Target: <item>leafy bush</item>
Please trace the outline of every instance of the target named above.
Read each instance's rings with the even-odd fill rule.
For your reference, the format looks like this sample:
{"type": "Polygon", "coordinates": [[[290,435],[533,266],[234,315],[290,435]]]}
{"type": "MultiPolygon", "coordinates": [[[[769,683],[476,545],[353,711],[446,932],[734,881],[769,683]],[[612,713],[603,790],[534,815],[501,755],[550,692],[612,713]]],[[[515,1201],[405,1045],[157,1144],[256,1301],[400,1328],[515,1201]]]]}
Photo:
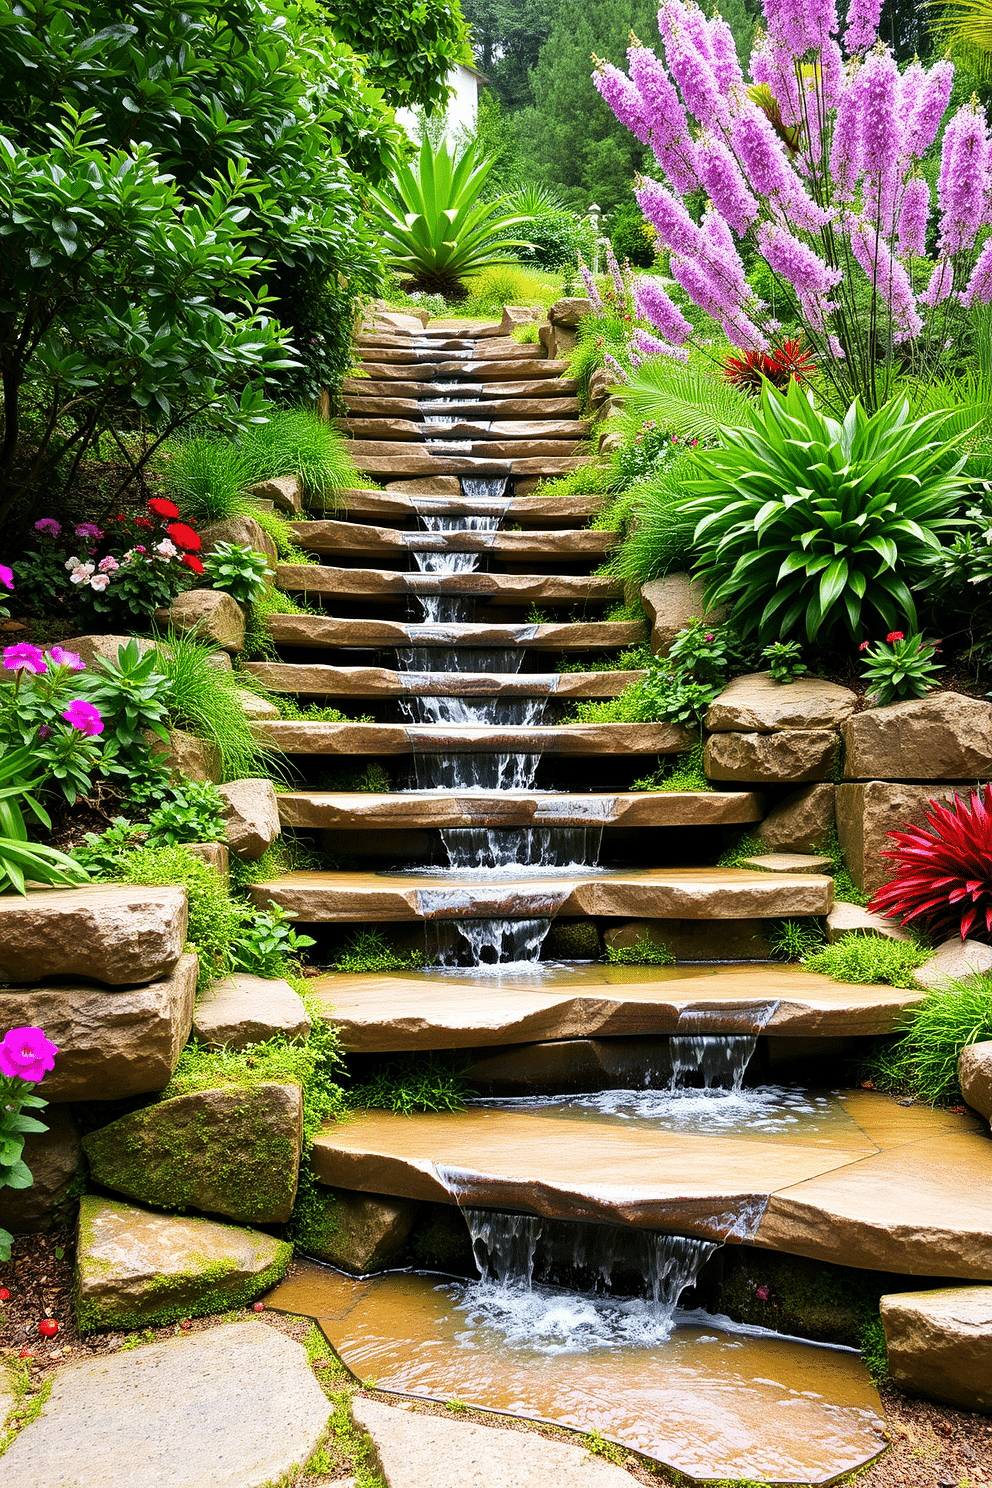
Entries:
{"type": "Polygon", "coordinates": [[[932,800],[925,815],[927,826],[908,826],[903,830],[888,833],[895,845],[881,854],[896,864],[895,876],[873,896],[869,909],[925,931],[938,941],[959,933],[962,940],[969,937],[986,942],[992,941],[992,784],[971,793],[966,801],[955,793],[950,804],[932,800]]]}
{"type": "Polygon", "coordinates": [[[268,910],[254,912],[245,929],[234,938],[232,949],[233,960],[239,970],[264,978],[282,977],[297,964],[300,952],[316,943],[313,938],[296,932],[291,923],[292,916],[277,905],[271,905],[268,910]]]}
{"type": "Polygon", "coordinates": [[[622,263],[626,262],[637,268],[652,268],[655,258],[656,230],[647,223],[634,203],[629,202],[616,209],[612,216],[611,244],[617,259],[622,263]]]}
{"type": "Polygon", "coordinates": [[[25,814],[44,828],[51,829],[50,819],[35,794],[45,779],[36,773],[37,764],[29,748],[7,749],[0,745],[0,893],[13,891],[26,894],[26,880],[55,886],[77,884],[88,880],[88,872],[66,854],[45,845],[29,842],[25,814]]]}
{"type": "Polygon", "coordinates": [[[881,984],[914,989],[918,986],[911,974],[932,956],[932,952],[915,941],[896,941],[874,934],[846,935],[837,942],[805,956],[802,963],[806,970],[827,975],[837,981],[855,984],[881,984]]]}
{"type": "Polygon", "coordinates": [[[492,266],[470,279],[468,297],[464,302],[463,308],[466,314],[497,317],[501,315],[503,307],[508,304],[526,304],[532,302],[531,286],[525,273],[513,265],[492,266]]]}
{"type": "Polygon", "coordinates": [[[165,725],[172,696],[171,682],[159,666],[158,652],[152,647],[143,649],[136,638],[132,637],[119,647],[116,660],[99,657],[80,680],[80,692],[99,709],[104,722],[122,750],[140,756],[148,752],[142,734],[149,731],[168,744],[168,734],[165,725]]]}
{"type": "Polygon", "coordinates": [[[542,269],[552,271],[567,265],[575,265],[580,254],[591,259],[595,248],[594,235],[590,224],[569,210],[550,187],[535,184],[519,188],[504,200],[506,208],[527,220],[526,231],[528,242],[519,246],[517,257],[523,263],[531,263],[542,269]]]}
{"type": "Polygon", "coordinates": [[[503,202],[480,202],[479,197],[493,162],[479,162],[472,144],[456,157],[443,142],[435,150],[425,134],[415,163],[401,166],[387,189],[372,193],[381,239],[391,266],[409,277],[415,287],[429,292],[462,293],[464,277],[490,264],[506,261],[508,248],[519,246],[523,239],[501,237],[504,232],[527,221],[523,215],[502,210],[503,202]]]}
{"type": "Polygon", "coordinates": [[[722,447],[695,452],[696,475],[686,483],[694,498],[688,507],[699,519],[694,542],[709,604],[732,603],[734,620],[744,633],[756,631],[762,639],[787,638],[800,626],[809,640],[824,640],[841,628],[856,638],[863,625],[880,619],[890,631],[904,614],[915,624],[916,610],[909,586],[925,573],[963,498],[965,483],[958,475],[963,461],[954,454],[962,433],[951,428],[955,416],[944,411],[910,422],[908,402],[893,401],[870,417],[856,401],[841,424],[819,411],[794,382],[783,397],[767,389],[745,426],[725,429],[722,447]]]}
{"type": "Polygon", "coordinates": [[[617,698],[602,702],[578,702],[570,721],[589,722],[646,722],[665,721],[699,727],[709,706],[724,688],[728,674],[739,654],[728,629],[724,627],[707,628],[701,620],[692,620],[675,638],[666,657],[649,655],[644,662],[646,675],[623,690],[617,698]]]}
{"type": "Polygon", "coordinates": [[[663,356],[648,356],[628,377],[623,389],[623,410],[614,423],[621,433],[632,436],[648,420],[683,440],[692,439],[709,440],[722,438],[725,430],[747,426],[750,402],[746,396],[716,375],[708,358],[697,354],[684,364],[663,356]]]}
{"type": "Polygon", "coordinates": [[[789,642],[774,642],[764,648],[761,653],[761,659],[765,662],[773,680],[783,684],[789,684],[808,672],[808,668],[802,660],[800,643],[794,641],[789,642]]]}
{"type": "Polygon", "coordinates": [[[236,544],[221,541],[217,543],[204,563],[205,577],[212,588],[229,594],[240,604],[247,604],[256,600],[264,593],[273,574],[265,555],[246,544],[236,544]]]}
{"type": "Polygon", "coordinates": [[[896,701],[925,696],[937,686],[936,674],[943,667],[934,660],[938,648],[917,634],[906,636],[900,632],[890,632],[884,644],[880,642],[870,648],[864,642],[859,649],[866,653],[867,663],[860,674],[872,689],[867,699],[876,708],[896,701]]]}
{"type": "Polygon", "coordinates": [[[277,767],[277,758],[272,750],[255,739],[238,695],[239,680],[233,673],[220,671],[210,664],[213,648],[171,631],[157,653],[161,670],[171,684],[170,724],[216,744],[220,751],[224,778],[230,780],[269,774],[277,767]]]}
{"type": "Polygon", "coordinates": [[[235,903],[226,893],[219,874],[208,864],[177,845],[169,847],[141,847],[122,854],[105,876],[118,882],[146,886],[181,886],[187,890],[189,917],[187,934],[190,946],[200,958],[199,985],[202,991],[213,979],[233,971],[232,947],[249,913],[247,906],[235,903]]]}
{"type": "Polygon", "coordinates": [[[865,1071],[878,1089],[906,1092],[932,1105],[960,1099],[957,1065],[961,1051],[970,1044],[992,1039],[992,978],[982,976],[944,990],[927,992],[924,998],[909,1015],[911,1020],[907,1031],[892,1041],[879,1041],[868,1060],[865,1071]]]}

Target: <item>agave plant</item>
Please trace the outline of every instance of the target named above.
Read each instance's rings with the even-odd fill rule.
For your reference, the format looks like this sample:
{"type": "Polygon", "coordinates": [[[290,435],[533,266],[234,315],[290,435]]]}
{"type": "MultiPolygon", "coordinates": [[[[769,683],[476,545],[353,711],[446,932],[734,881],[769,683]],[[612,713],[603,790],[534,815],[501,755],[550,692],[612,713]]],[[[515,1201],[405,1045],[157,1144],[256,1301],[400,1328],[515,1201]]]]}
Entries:
{"type": "Polygon", "coordinates": [[[972,791],[967,802],[955,794],[950,804],[931,801],[925,818],[930,828],[909,826],[902,831],[888,833],[897,847],[882,854],[896,864],[896,876],[876,893],[868,909],[926,930],[936,938],[946,938],[956,932],[963,938],[992,941],[992,784],[979,791],[972,791]]]}
{"type": "Polygon", "coordinates": [[[370,192],[378,214],[380,235],[390,264],[419,291],[439,292],[452,299],[464,293],[463,277],[492,264],[508,262],[512,255],[507,250],[526,245],[526,240],[502,236],[509,230],[533,219],[529,215],[504,210],[508,198],[479,202],[480,192],[495,161],[478,162],[474,145],[469,145],[460,155],[452,154],[443,142],[435,149],[425,137],[415,161],[401,167],[386,190],[370,192]]]}
{"type": "Polygon", "coordinates": [[[842,629],[858,640],[862,627],[880,622],[891,632],[905,616],[916,630],[916,613],[910,587],[924,575],[941,549],[939,534],[953,527],[968,490],[957,448],[969,430],[965,418],[945,409],[911,421],[908,401],[894,400],[870,416],[856,399],[841,423],[820,411],[793,380],[783,396],[766,387],[757,406],[747,404],[740,423],[724,429],[721,447],[696,453],[697,476],[686,482],[690,510],[698,519],[694,540],[698,575],[705,581],[708,604],[731,603],[737,626],[765,641],[791,637],[801,628],[810,642],[842,629]]]}

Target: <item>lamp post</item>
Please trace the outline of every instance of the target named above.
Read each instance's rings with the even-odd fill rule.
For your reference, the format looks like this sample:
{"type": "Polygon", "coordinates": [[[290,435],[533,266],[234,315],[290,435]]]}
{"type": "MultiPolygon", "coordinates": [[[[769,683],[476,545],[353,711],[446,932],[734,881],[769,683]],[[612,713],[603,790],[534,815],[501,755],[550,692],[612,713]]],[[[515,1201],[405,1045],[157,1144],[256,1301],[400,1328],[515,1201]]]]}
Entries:
{"type": "Polygon", "coordinates": [[[601,216],[601,209],[598,204],[592,203],[588,210],[587,219],[592,229],[594,240],[594,251],[593,272],[594,276],[598,276],[600,271],[599,263],[600,243],[600,237],[599,233],[601,216]]]}

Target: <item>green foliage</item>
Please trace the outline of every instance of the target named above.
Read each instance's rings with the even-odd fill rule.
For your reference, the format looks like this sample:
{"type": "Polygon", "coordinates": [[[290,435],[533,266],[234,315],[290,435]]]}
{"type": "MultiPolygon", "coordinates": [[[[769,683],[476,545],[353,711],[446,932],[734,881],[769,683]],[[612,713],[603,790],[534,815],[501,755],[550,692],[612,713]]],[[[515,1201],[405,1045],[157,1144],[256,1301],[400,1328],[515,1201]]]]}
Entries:
{"type": "Polygon", "coordinates": [[[236,544],[221,541],[217,543],[204,562],[204,573],[211,588],[228,593],[240,604],[250,604],[264,593],[270,579],[274,577],[265,555],[246,544],[236,544]]]}
{"type": "Polygon", "coordinates": [[[607,464],[578,466],[561,477],[542,479],[534,495],[542,497],[555,497],[579,495],[599,495],[612,490],[614,482],[611,466],[607,464]]]}
{"type": "Polygon", "coordinates": [[[245,493],[255,478],[254,471],[242,447],[232,439],[215,434],[190,434],[170,441],[169,458],[163,473],[163,486],[168,495],[179,507],[184,518],[192,523],[205,525],[226,520],[250,510],[245,493]]]}
{"type": "Polygon", "coordinates": [[[725,431],[748,427],[752,405],[746,396],[719,376],[710,360],[694,353],[686,364],[664,356],[647,356],[639,367],[631,373],[623,389],[623,410],[614,423],[621,433],[632,435],[647,421],[683,440],[721,440],[725,431]]]}
{"type": "Polygon", "coordinates": [[[170,631],[164,644],[157,652],[161,669],[171,685],[170,721],[172,725],[216,744],[220,751],[224,780],[232,780],[272,774],[277,763],[272,751],[255,739],[238,695],[238,678],[234,673],[221,671],[211,665],[212,648],[189,637],[170,631]]]}
{"type": "Polygon", "coordinates": [[[247,609],[245,641],[243,656],[245,660],[260,658],[277,659],[278,654],[267,623],[270,616],[277,614],[300,614],[313,613],[306,606],[299,603],[291,596],[274,587],[263,592],[247,609]]]}
{"type": "MultiPolygon", "coordinates": [[[[34,1117],[23,1114],[24,1109],[44,1109],[48,1103],[45,1099],[32,1093],[36,1082],[25,1080],[17,1076],[0,1076],[0,1189],[23,1190],[33,1185],[33,1175],[22,1157],[25,1138],[30,1134],[48,1132],[48,1127],[34,1117]]],[[[0,1226],[0,1261],[10,1260],[12,1235],[0,1226]]]]}
{"type": "Polygon", "coordinates": [[[171,798],[154,811],[149,819],[147,846],[173,846],[181,843],[222,841],[224,837],[224,811],[226,803],[214,783],[189,781],[169,791],[171,798]]]}
{"type": "Polygon", "coordinates": [[[535,321],[516,326],[511,333],[511,338],[519,344],[540,344],[540,324],[535,321]]]}
{"type": "Polygon", "coordinates": [[[378,762],[374,761],[369,763],[344,766],[326,771],[315,788],[331,791],[357,791],[378,794],[387,794],[391,789],[391,781],[388,771],[378,762]]]}
{"type": "Polygon", "coordinates": [[[861,1349],[862,1359],[870,1378],[877,1384],[886,1378],[889,1371],[886,1338],[881,1318],[876,1316],[868,1320],[863,1326],[861,1340],[861,1349]]]}
{"type": "Polygon", "coordinates": [[[767,846],[759,839],[746,831],[741,833],[732,846],[728,847],[717,859],[717,867],[739,868],[751,857],[763,855],[767,852],[767,846]]]}
{"type": "Polygon", "coordinates": [[[804,957],[803,964],[807,970],[824,974],[837,981],[855,984],[882,984],[911,989],[918,987],[911,974],[932,956],[933,952],[915,940],[895,941],[875,934],[853,934],[804,957]]]}
{"type": "Polygon", "coordinates": [[[178,846],[156,848],[142,847],[122,853],[106,876],[120,882],[145,886],[181,886],[187,890],[189,918],[187,935],[190,947],[200,958],[200,989],[206,987],[215,978],[234,970],[232,947],[245,922],[248,907],[234,903],[226,893],[219,875],[208,864],[178,846]]]}
{"type": "Polygon", "coordinates": [[[697,792],[714,790],[704,772],[704,746],[700,741],[684,754],[672,757],[662,757],[655,772],[632,783],[631,791],[697,792]]]}
{"type": "Polygon", "coordinates": [[[364,58],[366,74],[392,108],[419,106],[431,111],[444,110],[449,98],[448,77],[454,63],[469,61],[471,54],[467,44],[469,32],[458,0],[422,0],[416,4],[384,4],[371,7],[359,0],[320,0],[334,34],[364,58]]]}
{"type": "Polygon", "coordinates": [[[509,196],[505,204],[508,210],[528,220],[526,230],[528,242],[518,248],[520,262],[533,264],[541,269],[554,270],[567,265],[574,267],[580,255],[591,259],[595,250],[595,239],[590,225],[565,207],[554,191],[545,186],[531,184],[520,188],[509,196]]]}
{"type": "Polygon", "coordinates": [[[239,970],[264,978],[281,977],[297,963],[300,952],[316,943],[313,938],[296,932],[291,923],[292,915],[273,903],[268,910],[255,912],[243,930],[235,936],[232,945],[232,955],[239,970]]]}
{"type": "Polygon", "coordinates": [[[370,928],[356,931],[337,952],[333,965],[334,970],[343,973],[384,973],[396,970],[418,969],[424,965],[425,958],[422,952],[416,950],[403,954],[395,950],[378,929],[370,928]]]}
{"type": "Polygon", "coordinates": [[[925,572],[963,499],[962,459],[954,454],[963,434],[952,413],[935,413],[910,422],[908,402],[891,402],[870,417],[856,401],[841,423],[818,411],[795,381],[783,397],[766,387],[746,427],[726,428],[722,447],[696,452],[697,475],[687,483],[699,521],[694,542],[709,604],[732,603],[734,620],[744,633],[757,631],[761,639],[788,638],[800,627],[809,640],[826,639],[842,630],[856,639],[864,625],[880,620],[891,630],[903,614],[915,623],[916,610],[909,586],[925,572]]]}
{"type": "Polygon", "coordinates": [[[831,872],[834,879],[834,901],[850,903],[863,907],[867,905],[869,896],[857,887],[847,867],[835,827],[831,829],[824,842],[818,851],[831,858],[831,872]]]}
{"type": "Polygon", "coordinates": [[[630,523],[627,537],[609,564],[609,570],[633,585],[640,585],[671,572],[687,568],[692,562],[692,544],[696,523],[694,517],[685,511],[686,501],[684,483],[689,471],[690,457],[684,452],[661,472],[639,481],[626,493],[630,503],[630,523]]]}
{"type": "Polygon", "coordinates": [[[338,490],[367,484],[357,471],[344,436],[315,409],[301,406],[271,412],[265,422],[255,422],[242,434],[239,443],[252,469],[252,482],[287,476],[299,475],[307,496],[327,501],[338,490]]]}
{"type": "Polygon", "coordinates": [[[112,734],[119,748],[141,759],[147,752],[143,734],[148,730],[167,744],[168,734],[165,725],[172,696],[170,680],[158,667],[158,652],[153,648],[143,649],[136,638],[132,637],[118,647],[117,659],[98,658],[79,680],[79,693],[99,708],[105,726],[112,734]]]}
{"type": "Polygon", "coordinates": [[[617,965],[674,965],[676,961],[675,955],[668,947],[653,940],[647,931],[643,931],[632,946],[607,945],[605,956],[607,962],[617,965]]]}
{"type": "Polygon", "coordinates": [[[961,1051],[971,1044],[992,1039],[992,978],[986,975],[939,991],[928,991],[923,1000],[909,1015],[908,1029],[894,1040],[879,1041],[869,1058],[866,1069],[877,1089],[906,1092],[929,1104],[955,1103],[960,1097],[957,1065],[961,1051]]]}
{"type": "Polygon", "coordinates": [[[617,698],[602,702],[579,702],[571,721],[592,722],[643,722],[664,721],[699,727],[709,706],[722,690],[738,653],[727,627],[708,628],[703,621],[693,619],[675,638],[666,657],[649,655],[644,662],[645,676],[624,689],[617,698]]]}
{"type": "Polygon", "coordinates": [[[478,162],[474,145],[455,156],[443,142],[435,150],[425,135],[415,164],[400,166],[387,190],[373,193],[381,239],[391,265],[412,280],[416,288],[449,294],[460,291],[464,277],[490,264],[507,261],[507,250],[523,241],[501,235],[527,220],[519,214],[503,211],[501,202],[489,203],[478,200],[490,168],[489,162],[478,162]]]}
{"type": "Polygon", "coordinates": [[[610,234],[613,251],[618,261],[622,264],[626,262],[637,268],[651,268],[654,262],[655,256],[656,231],[644,218],[636,204],[632,201],[623,203],[613,214],[610,234]]]}
{"type": "Polygon", "coordinates": [[[944,668],[934,660],[938,649],[933,643],[926,642],[919,634],[904,636],[897,632],[892,632],[897,639],[877,643],[865,651],[867,664],[862,669],[861,676],[871,689],[868,699],[873,707],[880,707],[896,701],[927,696],[938,684],[936,673],[944,668]]]}
{"type": "Polygon", "coordinates": [[[26,882],[56,886],[84,883],[88,877],[86,870],[65,854],[51,847],[29,841],[25,813],[43,828],[50,828],[51,821],[36,795],[45,778],[37,773],[37,762],[29,748],[10,749],[0,746],[0,893],[12,891],[26,895],[26,882]]]}
{"type": "Polygon", "coordinates": [[[347,1091],[348,1103],[354,1107],[384,1109],[406,1115],[421,1111],[455,1111],[463,1108],[466,1100],[473,1092],[461,1068],[450,1057],[432,1052],[427,1054],[414,1053],[385,1058],[371,1078],[347,1091]]]}
{"type": "Polygon", "coordinates": [[[808,667],[802,660],[802,649],[799,642],[774,642],[764,648],[761,653],[761,659],[765,662],[773,680],[783,684],[789,684],[808,672],[808,667]]]}
{"type": "Polygon", "coordinates": [[[805,962],[805,958],[814,955],[823,944],[824,934],[822,926],[816,919],[782,919],[772,927],[769,937],[772,954],[775,959],[787,962],[805,962]]]}

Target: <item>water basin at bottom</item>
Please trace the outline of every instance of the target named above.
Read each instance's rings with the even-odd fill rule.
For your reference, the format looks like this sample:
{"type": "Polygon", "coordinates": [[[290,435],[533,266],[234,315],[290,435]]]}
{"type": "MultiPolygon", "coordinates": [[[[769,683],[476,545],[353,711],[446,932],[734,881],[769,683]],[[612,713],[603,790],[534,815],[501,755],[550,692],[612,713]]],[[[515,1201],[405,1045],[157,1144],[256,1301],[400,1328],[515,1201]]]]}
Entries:
{"type": "Polygon", "coordinates": [[[646,1324],[649,1304],[587,1298],[549,1288],[523,1294],[520,1304],[535,1314],[528,1327],[514,1326],[505,1295],[499,1309],[487,1304],[486,1285],[443,1280],[435,1275],[396,1272],[360,1280],[312,1263],[304,1263],[267,1298],[270,1306],[315,1317],[342,1360],[361,1379],[372,1379],[379,1389],[468,1404],[603,1435],[693,1477],[750,1479],[773,1483],[824,1483],[869,1461],[884,1449],[882,1407],[857,1353],[742,1329],[702,1313],[676,1313],[672,1329],[636,1326],[638,1313],[646,1324]]]}

